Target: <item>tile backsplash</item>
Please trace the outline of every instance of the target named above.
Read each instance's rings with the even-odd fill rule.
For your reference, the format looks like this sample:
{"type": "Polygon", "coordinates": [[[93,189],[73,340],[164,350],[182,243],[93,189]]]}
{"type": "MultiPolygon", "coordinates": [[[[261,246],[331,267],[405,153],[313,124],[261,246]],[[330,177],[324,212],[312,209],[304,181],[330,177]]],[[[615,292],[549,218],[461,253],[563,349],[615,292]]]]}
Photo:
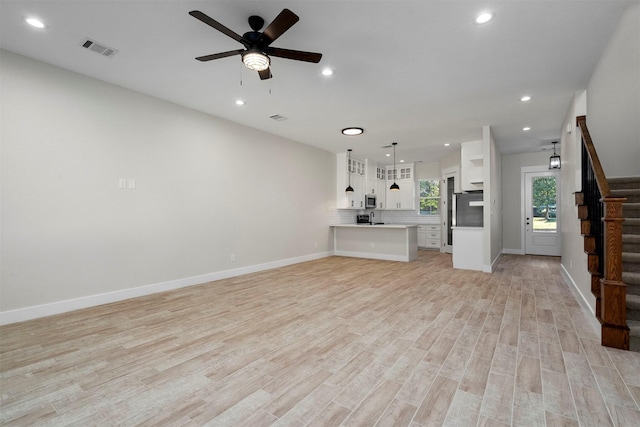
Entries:
{"type": "Polygon", "coordinates": [[[378,222],[404,224],[440,224],[440,215],[431,215],[429,216],[421,215],[416,211],[373,210],[332,209],[330,211],[330,224],[345,224],[356,223],[356,215],[364,213],[368,214],[373,211],[375,216],[373,221],[378,222]]]}

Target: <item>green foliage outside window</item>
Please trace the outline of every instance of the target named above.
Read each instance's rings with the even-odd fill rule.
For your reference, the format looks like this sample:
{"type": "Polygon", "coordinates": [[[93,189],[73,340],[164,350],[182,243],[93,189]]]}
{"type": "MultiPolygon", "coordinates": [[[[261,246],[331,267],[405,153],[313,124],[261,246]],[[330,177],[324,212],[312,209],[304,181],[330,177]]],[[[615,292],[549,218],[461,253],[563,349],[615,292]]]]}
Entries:
{"type": "Polygon", "coordinates": [[[534,208],[533,217],[545,217],[546,220],[556,217],[556,177],[538,177],[534,179],[532,187],[532,195],[534,208]]]}
{"type": "Polygon", "coordinates": [[[420,215],[439,215],[440,193],[440,181],[436,179],[437,180],[422,180],[419,182],[420,186],[420,215]]]}

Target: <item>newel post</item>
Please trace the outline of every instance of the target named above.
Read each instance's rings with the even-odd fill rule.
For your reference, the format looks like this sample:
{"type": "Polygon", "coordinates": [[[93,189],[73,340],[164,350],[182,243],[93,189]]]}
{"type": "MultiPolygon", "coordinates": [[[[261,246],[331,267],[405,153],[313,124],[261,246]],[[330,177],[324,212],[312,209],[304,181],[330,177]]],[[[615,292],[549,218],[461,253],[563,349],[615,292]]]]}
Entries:
{"type": "Polygon", "coordinates": [[[629,349],[629,329],[626,323],[626,286],[622,281],[622,224],[624,220],[622,213],[622,203],[627,200],[623,198],[605,197],[601,200],[604,205],[604,273],[601,281],[601,295],[602,345],[627,350],[629,349]]]}

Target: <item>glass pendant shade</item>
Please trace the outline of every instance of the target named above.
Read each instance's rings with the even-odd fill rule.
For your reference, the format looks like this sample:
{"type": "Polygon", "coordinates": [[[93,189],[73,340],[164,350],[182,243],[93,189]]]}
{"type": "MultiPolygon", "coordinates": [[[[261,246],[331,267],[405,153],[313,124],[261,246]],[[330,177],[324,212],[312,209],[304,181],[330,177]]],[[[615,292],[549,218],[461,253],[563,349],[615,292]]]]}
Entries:
{"type": "Polygon", "coordinates": [[[268,56],[257,50],[249,50],[242,55],[242,61],[246,67],[252,70],[259,71],[263,71],[269,68],[270,60],[268,56]]]}
{"type": "Polygon", "coordinates": [[[561,169],[561,156],[556,153],[555,144],[557,144],[557,142],[553,142],[554,150],[554,154],[550,157],[549,162],[549,168],[550,170],[555,169],[561,169]]]}

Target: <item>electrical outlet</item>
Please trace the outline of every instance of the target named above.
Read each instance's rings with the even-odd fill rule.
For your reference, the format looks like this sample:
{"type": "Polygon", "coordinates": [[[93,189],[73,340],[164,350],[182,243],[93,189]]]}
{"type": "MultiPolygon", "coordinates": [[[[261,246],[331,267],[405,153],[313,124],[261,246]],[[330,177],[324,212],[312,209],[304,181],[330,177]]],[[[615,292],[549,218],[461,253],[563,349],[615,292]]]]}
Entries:
{"type": "Polygon", "coordinates": [[[127,180],[122,178],[118,180],[118,187],[121,189],[126,189],[127,187],[127,180]]]}
{"type": "Polygon", "coordinates": [[[230,260],[231,262],[235,262],[236,260],[236,255],[234,254],[230,254],[230,260]]]}
{"type": "Polygon", "coordinates": [[[134,179],[128,179],[128,188],[131,189],[135,189],[136,187],[136,180],[134,179]]]}

